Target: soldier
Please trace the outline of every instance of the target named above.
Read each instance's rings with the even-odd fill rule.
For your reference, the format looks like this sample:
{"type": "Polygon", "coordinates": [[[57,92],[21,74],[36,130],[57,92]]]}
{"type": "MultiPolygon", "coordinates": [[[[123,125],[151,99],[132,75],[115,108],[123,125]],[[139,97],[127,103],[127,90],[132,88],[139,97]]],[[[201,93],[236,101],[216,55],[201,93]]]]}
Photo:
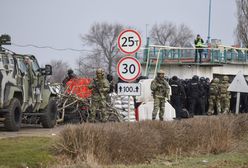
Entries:
{"type": "Polygon", "coordinates": [[[172,93],[170,101],[171,104],[174,108],[176,112],[176,118],[180,119],[181,117],[182,105],[182,101],[180,101],[186,98],[186,96],[185,91],[183,86],[180,80],[177,76],[173,76],[169,82],[169,84],[171,87],[172,93]]]}
{"type": "Polygon", "coordinates": [[[154,100],[154,108],[152,114],[152,118],[154,121],[159,110],[159,118],[162,122],[163,120],[165,104],[165,99],[169,97],[169,93],[170,87],[167,81],[165,80],[164,75],[165,74],[164,71],[160,71],[157,73],[157,77],[151,82],[151,88],[154,100]]]}
{"type": "Polygon", "coordinates": [[[77,77],[74,73],[72,69],[69,69],[67,73],[68,76],[62,81],[63,86],[65,87],[67,82],[71,80],[72,79],[77,78],[77,77]]]}
{"type": "Polygon", "coordinates": [[[209,92],[209,98],[208,100],[209,104],[208,111],[208,115],[212,115],[214,114],[214,110],[216,106],[217,112],[217,114],[219,114],[221,110],[220,107],[220,97],[219,93],[220,95],[219,84],[219,78],[214,78],[211,84],[210,83],[209,92]]]}
{"type": "Polygon", "coordinates": [[[227,76],[223,76],[223,79],[220,85],[220,99],[221,109],[221,113],[226,114],[230,112],[230,100],[231,96],[229,91],[227,91],[228,88],[230,84],[229,83],[229,77],[227,76]]]}
{"type": "Polygon", "coordinates": [[[96,78],[93,79],[93,80],[88,87],[90,89],[92,89],[91,104],[91,110],[90,114],[89,119],[90,122],[94,122],[96,119],[96,111],[99,110],[100,120],[100,121],[105,122],[106,122],[107,118],[106,113],[106,108],[107,102],[106,98],[109,91],[110,87],[108,80],[104,78],[104,70],[100,68],[96,70],[96,78]]]}

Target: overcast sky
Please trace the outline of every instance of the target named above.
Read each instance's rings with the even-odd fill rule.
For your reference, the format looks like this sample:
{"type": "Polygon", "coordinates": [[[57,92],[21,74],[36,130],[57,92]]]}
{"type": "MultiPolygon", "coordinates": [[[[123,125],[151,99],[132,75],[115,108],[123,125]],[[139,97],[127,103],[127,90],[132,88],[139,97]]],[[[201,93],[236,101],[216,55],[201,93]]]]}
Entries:
{"type": "MultiPolygon", "coordinates": [[[[13,43],[22,45],[31,44],[39,46],[50,46],[56,48],[64,48],[85,49],[80,39],[80,35],[87,34],[92,23],[99,22],[118,23],[135,27],[142,35],[142,40],[145,41],[146,27],[148,30],[156,23],[161,23],[165,21],[169,21],[178,24],[184,23],[190,27],[195,34],[201,34],[204,40],[207,40],[208,24],[208,14],[209,0],[127,0],[123,1],[117,0],[0,0],[0,34],[6,33],[11,35],[13,43]]],[[[236,5],[235,0],[212,0],[211,31],[211,38],[221,39],[223,44],[231,45],[235,42],[234,31],[237,23],[236,16],[236,5]]],[[[81,55],[87,52],[57,51],[49,49],[41,49],[30,47],[5,46],[18,53],[27,54],[34,54],[40,62],[42,64],[48,63],[52,60],[61,59],[67,62],[73,67],[77,58],[81,55]]]]}

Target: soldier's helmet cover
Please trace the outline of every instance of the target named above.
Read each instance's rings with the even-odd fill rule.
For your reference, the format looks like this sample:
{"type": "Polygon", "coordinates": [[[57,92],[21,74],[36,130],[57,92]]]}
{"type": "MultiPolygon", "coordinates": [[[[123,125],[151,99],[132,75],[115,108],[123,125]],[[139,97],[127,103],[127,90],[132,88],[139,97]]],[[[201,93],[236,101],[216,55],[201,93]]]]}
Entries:
{"type": "Polygon", "coordinates": [[[224,81],[229,81],[229,77],[225,75],[223,78],[224,81]]]}
{"type": "Polygon", "coordinates": [[[165,71],[161,70],[160,70],[156,73],[159,74],[165,74],[165,71]]]}
{"type": "Polygon", "coordinates": [[[104,75],[104,70],[102,68],[98,68],[96,71],[96,75],[100,74],[98,75],[104,75]]]}
{"type": "Polygon", "coordinates": [[[219,78],[214,78],[213,81],[215,83],[219,83],[219,78]]]}

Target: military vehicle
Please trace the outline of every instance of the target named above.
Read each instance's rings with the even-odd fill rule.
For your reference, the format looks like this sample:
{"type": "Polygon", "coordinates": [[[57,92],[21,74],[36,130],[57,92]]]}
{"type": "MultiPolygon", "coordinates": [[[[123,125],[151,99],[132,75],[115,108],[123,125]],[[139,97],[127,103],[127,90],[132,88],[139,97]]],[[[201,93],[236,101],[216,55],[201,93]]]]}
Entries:
{"type": "Polygon", "coordinates": [[[11,39],[9,35],[4,34],[0,36],[0,121],[4,126],[6,130],[11,131],[18,131],[20,128],[22,123],[37,124],[41,123],[44,128],[51,128],[55,126],[57,117],[57,104],[54,98],[56,95],[52,94],[46,81],[46,77],[52,74],[52,69],[51,65],[45,65],[45,68],[40,68],[37,59],[32,55],[25,55],[17,54],[1,46],[4,45],[11,45],[11,39]]]}

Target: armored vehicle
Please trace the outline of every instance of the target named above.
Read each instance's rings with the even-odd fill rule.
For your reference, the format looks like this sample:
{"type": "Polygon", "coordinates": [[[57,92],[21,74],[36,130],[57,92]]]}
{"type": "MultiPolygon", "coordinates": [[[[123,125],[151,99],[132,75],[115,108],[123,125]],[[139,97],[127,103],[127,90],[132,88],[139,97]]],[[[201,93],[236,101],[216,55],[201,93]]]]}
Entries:
{"type": "Polygon", "coordinates": [[[46,77],[52,74],[52,69],[51,65],[45,65],[45,68],[40,68],[37,59],[32,55],[25,55],[17,54],[1,46],[4,45],[11,45],[11,39],[9,35],[4,34],[0,36],[0,121],[8,131],[18,131],[20,128],[22,123],[37,124],[41,123],[44,128],[51,128],[55,126],[57,117],[57,106],[56,102],[54,98],[55,94],[52,94],[46,81],[46,77]]]}

